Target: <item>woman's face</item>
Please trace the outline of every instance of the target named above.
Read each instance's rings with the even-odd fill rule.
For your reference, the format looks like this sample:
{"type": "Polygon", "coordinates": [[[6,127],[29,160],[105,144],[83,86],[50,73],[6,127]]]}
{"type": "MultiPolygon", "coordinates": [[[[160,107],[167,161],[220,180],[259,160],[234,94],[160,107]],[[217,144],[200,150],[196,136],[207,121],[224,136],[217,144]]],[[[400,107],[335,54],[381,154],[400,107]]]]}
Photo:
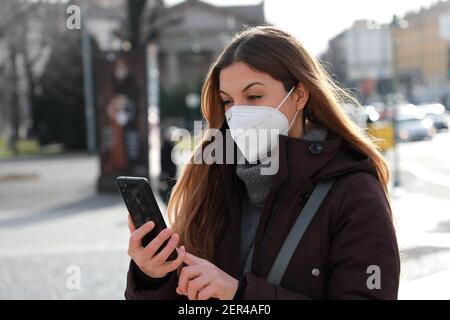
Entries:
{"type": "MultiPolygon", "coordinates": [[[[225,112],[235,105],[268,106],[275,108],[281,103],[288,93],[284,88],[282,82],[273,78],[268,74],[252,69],[245,62],[238,62],[221,70],[219,78],[220,86],[220,93],[222,100],[222,105],[225,112]]],[[[286,117],[290,124],[294,119],[295,114],[303,109],[308,99],[308,95],[307,91],[301,83],[297,87],[279,109],[286,117]]],[[[300,135],[298,131],[301,130],[298,123],[293,123],[289,136],[300,135]]],[[[301,117],[297,117],[295,121],[301,123],[301,117]]]]}

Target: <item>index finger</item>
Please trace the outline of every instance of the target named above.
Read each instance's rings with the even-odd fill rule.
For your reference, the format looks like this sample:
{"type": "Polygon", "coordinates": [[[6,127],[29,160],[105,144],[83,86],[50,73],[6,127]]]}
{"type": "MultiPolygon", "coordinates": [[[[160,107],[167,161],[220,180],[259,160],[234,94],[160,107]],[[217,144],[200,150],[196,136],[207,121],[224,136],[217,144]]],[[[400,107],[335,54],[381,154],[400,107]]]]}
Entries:
{"type": "Polygon", "coordinates": [[[142,246],[142,241],[143,237],[147,234],[154,228],[155,224],[153,221],[149,221],[133,232],[130,238],[130,240],[129,247],[134,250],[138,250],[143,247],[142,246]]]}
{"type": "Polygon", "coordinates": [[[204,261],[204,260],[194,255],[187,252],[186,251],[184,262],[188,265],[193,265],[198,264],[204,261]]]}
{"type": "Polygon", "coordinates": [[[133,222],[131,218],[131,216],[132,215],[128,214],[128,226],[131,234],[132,233],[135,231],[136,231],[136,229],[133,222]]]}

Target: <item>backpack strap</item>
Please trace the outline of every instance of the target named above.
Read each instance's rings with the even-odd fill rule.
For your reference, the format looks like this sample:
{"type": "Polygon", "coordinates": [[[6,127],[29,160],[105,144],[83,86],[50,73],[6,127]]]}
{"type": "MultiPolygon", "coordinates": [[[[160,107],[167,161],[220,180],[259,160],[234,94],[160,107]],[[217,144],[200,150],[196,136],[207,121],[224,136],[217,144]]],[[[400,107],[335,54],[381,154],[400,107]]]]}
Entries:
{"type": "Polygon", "coordinates": [[[272,284],[277,286],[280,284],[289,263],[306,230],[326,196],[335,182],[335,179],[330,179],[321,182],[317,185],[304,207],[290,231],[280,251],[277,256],[270,272],[268,276],[267,281],[272,284]]]}

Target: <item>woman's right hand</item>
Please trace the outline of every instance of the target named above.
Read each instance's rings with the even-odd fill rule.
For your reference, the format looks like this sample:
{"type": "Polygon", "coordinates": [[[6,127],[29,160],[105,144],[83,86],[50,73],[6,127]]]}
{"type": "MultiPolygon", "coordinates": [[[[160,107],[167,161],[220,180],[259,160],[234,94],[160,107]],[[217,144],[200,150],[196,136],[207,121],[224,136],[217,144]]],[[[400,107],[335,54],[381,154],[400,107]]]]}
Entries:
{"type": "Polygon", "coordinates": [[[179,241],[179,235],[174,233],[171,229],[167,228],[163,230],[145,247],[142,246],[142,238],[154,228],[155,224],[153,221],[148,222],[136,230],[129,214],[128,216],[128,223],[131,234],[129,242],[128,254],[133,260],[139,268],[143,272],[150,277],[155,278],[163,278],[169,273],[175,270],[183,263],[185,255],[185,249],[182,245],[178,250],[177,245],[179,241]],[[174,261],[165,262],[167,259],[176,248],[178,256],[174,261]],[[163,243],[170,238],[170,239],[165,248],[163,248],[157,255],[156,253],[163,243]]]}

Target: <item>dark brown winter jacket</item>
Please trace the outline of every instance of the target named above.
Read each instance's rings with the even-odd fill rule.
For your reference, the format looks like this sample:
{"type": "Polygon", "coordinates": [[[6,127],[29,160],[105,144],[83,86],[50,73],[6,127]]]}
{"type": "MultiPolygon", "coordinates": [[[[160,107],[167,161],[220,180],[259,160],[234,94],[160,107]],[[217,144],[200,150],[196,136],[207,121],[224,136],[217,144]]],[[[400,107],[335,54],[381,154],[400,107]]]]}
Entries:
{"type": "MultiPolygon", "coordinates": [[[[251,270],[242,277],[239,296],[244,300],[273,299],[396,299],[399,285],[400,265],[398,246],[390,209],[371,160],[353,149],[340,137],[330,132],[326,140],[321,142],[313,142],[285,136],[280,136],[280,169],[273,177],[271,190],[266,199],[257,230],[251,270]],[[273,263],[288,233],[317,183],[332,177],[338,178],[308,228],[289,265],[280,286],[275,286],[266,281],[273,263]]],[[[244,192],[241,181],[236,177],[234,164],[217,164],[216,169],[220,171],[219,185],[225,195],[227,221],[218,239],[215,255],[211,262],[232,276],[238,278],[241,218],[240,192],[244,192]]],[[[127,277],[126,299],[188,299],[175,293],[179,278],[175,271],[162,280],[151,280],[140,271],[132,260],[127,277]]]]}

